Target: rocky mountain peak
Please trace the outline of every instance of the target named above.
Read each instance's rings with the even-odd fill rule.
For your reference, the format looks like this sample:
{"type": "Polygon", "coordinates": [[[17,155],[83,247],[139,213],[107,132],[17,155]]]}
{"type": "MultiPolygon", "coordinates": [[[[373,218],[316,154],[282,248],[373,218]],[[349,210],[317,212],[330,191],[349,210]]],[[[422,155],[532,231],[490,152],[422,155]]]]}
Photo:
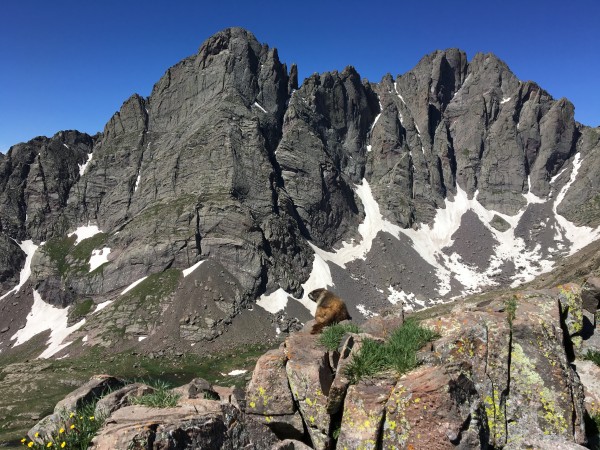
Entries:
{"type": "MultiPolygon", "coordinates": [[[[243,29],[230,28],[208,39],[196,53],[168,69],[147,98],[134,94],[108,122],[103,134],[93,137],[72,131],[14,146],[0,162],[0,246],[5,258],[0,260],[1,294],[22,307],[10,326],[25,328],[34,300],[72,308],[89,299],[93,304],[87,322],[77,331],[82,351],[91,345],[174,346],[214,342],[252,323],[243,339],[263,339],[310,317],[315,307],[305,295],[313,289],[327,286],[342,290],[353,317],[365,317],[392,303],[404,302],[408,310],[421,308],[490,286],[519,284],[549,270],[555,261],[600,237],[600,203],[598,199],[600,152],[598,131],[574,123],[572,103],[557,101],[533,82],[520,82],[503,61],[490,54],[477,54],[470,62],[462,50],[449,49],[428,54],[411,70],[395,78],[387,74],[378,84],[363,80],[354,67],[310,76],[298,87],[298,67],[281,62],[277,52],[243,29]]],[[[11,347],[16,339],[3,339],[0,348],[11,347]]]]}

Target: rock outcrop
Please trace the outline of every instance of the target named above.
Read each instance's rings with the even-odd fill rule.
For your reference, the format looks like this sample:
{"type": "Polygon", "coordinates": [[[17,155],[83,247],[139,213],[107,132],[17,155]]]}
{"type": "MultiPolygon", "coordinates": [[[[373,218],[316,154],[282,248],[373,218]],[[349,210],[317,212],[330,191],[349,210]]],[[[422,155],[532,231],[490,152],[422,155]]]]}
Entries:
{"type": "MultiPolygon", "coordinates": [[[[386,373],[351,384],[344,383],[344,392],[332,394],[342,399],[339,411],[329,415],[326,406],[337,382],[345,377],[343,359],[332,365],[327,352],[313,335],[303,332],[293,334],[286,341],[284,349],[287,361],[282,364],[281,349],[267,354],[258,361],[252,380],[251,390],[259,386],[264,398],[276,392],[279,399],[287,394],[280,389],[287,382],[307,431],[306,442],[316,449],[335,448],[359,449],[394,448],[522,448],[532,445],[537,448],[581,448],[586,442],[584,391],[578,375],[571,364],[574,356],[572,349],[582,325],[581,298],[578,285],[567,285],[555,290],[521,291],[516,295],[506,294],[496,299],[458,305],[444,315],[422,321],[424,325],[436,331],[439,337],[419,353],[421,366],[399,377],[393,373],[386,373]],[[277,354],[278,367],[285,363],[285,370],[265,372],[264,368],[273,358],[277,354]],[[571,306],[565,307],[567,296],[571,306]]],[[[364,324],[369,330],[383,329],[381,317],[364,324]]],[[[252,413],[272,414],[258,402],[252,413]]],[[[355,344],[349,355],[350,360],[361,347],[355,344]]],[[[340,350],[348,346],[344,338],[340,350]]],[[[369,335],[354,336],[360,340],[369,335]]]]}
{"type": "MultiPolygon", "coordinates": [[[[581,290],[579,285],[569,284],[551,290],[524,290],[473,299],[442,311],[428,311],[428,317],[421,317],[421,325],[436,331],[435,339],[417,352],[418,366],[402,375],[390,370],[349,382],[346,369],[369,339],[382,342],[403,322],[401,311],[369,320],[362,326],[372,333],[346,333],[337,350],[329,351],[320,343],[320,336],[310,334],[310,321],[301,331],[291,334],[279,348],[268,351],[257,361],[245,398],[233,389],[214,386],[201,378],[172,390],[180,396],[176,407],[156,409],[131,404],[131,397],[152,389],[139,384],[128,385],[105,396],[97,404],[96,410],[107,413],[105,424],[93,441],[93,449],[157,448],[174,449],[210,448],[299,449],[409,449],[413,448],[468,449],[504,448],[579,449],[597,437],[585,417],[598,415],[600,392],[595,376],[599,367],[578,357],[578,336],[590,347],[597,330],[582,336],[583,323],[581,290]]],[[[92,380],[57,405],[56,410],[72,411],[85,399],[115,379],[104,377],[92,380]]],[[[50,434],[62,424],[55,414],[41,421],[30,433],[50,434]]]]}

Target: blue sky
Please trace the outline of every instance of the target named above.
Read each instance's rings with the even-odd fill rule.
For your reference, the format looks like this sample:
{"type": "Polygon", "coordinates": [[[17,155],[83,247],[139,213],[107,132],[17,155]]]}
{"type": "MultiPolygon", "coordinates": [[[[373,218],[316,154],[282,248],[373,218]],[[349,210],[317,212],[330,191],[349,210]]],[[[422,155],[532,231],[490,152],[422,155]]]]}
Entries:
{"type": "Polygon", "coordinates": [[[347,65],[353,65],[363,77],[376,82],[387,72],[397,75],[412,68],[423,55],[437,49],[458,47],[466,51],[470,60],[476,52],[493,52],[506,62],[520,79],[536,81],[556,98],[567,97],[576,105],[576,120],[591,126],[600,126],[600,3],[596,0],[524,0],[486,1],[478,0],[428,1],[305,1],[301,2],[251,1],[105,0],[96,2],[77,0],[2,0],[0,7],[0,151],[6,152],[10,145],[41,135],[51,135],[62,129],[76,129],[90,133],[98,132],[134,91],[146,96],[167,68],[195,52],[207,37],[228,26],[242,26],[253,32],[259,40],[279,49],[281,61],[298,64],[301,80],[312,73],[343,69],[347,65]]]}

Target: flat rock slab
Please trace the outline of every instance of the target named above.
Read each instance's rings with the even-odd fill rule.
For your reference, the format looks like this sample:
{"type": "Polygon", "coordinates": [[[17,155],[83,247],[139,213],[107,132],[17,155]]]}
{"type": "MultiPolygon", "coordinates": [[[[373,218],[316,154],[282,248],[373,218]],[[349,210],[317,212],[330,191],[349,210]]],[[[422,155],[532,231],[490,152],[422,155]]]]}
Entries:
{"type": "Polygon", "coordinates": [[[134,450],[150,448],[215,449],[231,450],[244,449],[260,449],[269,448],[278,441],[274,434],[265,426],[254,421],[231,405],[223,405],[216,401],[200,399],[189,399],[178,407],[160,409],[141,406],[132,406],[119,409],[109,418],[100,433],[95,437],[90,448],[94,450],[134,450]]]}

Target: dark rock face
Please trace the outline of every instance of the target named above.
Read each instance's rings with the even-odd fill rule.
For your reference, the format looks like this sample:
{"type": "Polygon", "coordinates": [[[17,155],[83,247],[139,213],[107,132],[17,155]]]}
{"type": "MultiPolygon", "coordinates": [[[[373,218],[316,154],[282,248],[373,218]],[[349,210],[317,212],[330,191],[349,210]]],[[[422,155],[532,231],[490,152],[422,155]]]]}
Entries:
{"type": "MultiPolygon", "coordinates": [[[[15,146],[0,161],[0,279],[2,294],[15,285],[25,259],[10,239],[46,242],[32,258],[32,284],[45,300],[63,308],[86,296],[96,304],[119,299],[123,289],[142,277],[186,269],[203,259],[205,274],[192,281],[182,281],[146,308],[151,321],[128,328],[138,334],[153,334],[162,326],[161,340],[168,334],[191,344],[220,337],[234,318],[261,295],[281,289],[298,298],[313,266],[314,252],[308,241],[326,251],[356,237],[367,210],[353,189],[366,179],[383,218],[404,229],[432,223],[438,211],[464,191],[486,208],[505,216],[478,223],[482,236],[490,237],[489,221],[494,230],[514,232],[504,217],[518,213],[528,202],[527,193],[549,201],[563,195],[555,210],[576,225],[600,226],[600,132],[574,122],[572,104],[564,99],[556,101],[533,82],[520,82],[495,55],[476,54],[470,62],[461,50],[437,51],[424,57],[412,70],[394,79],[388,74],[378,84],[362,80],[354,68],[308,77],[299,88],[297,69],[281,63],[276,50],[258,42],[252,34],[236,27],[215,34],[193,55],[167,70],[146,99],[134,94],[108,122],[102,134],[93,137],[70,130],[15,146]],[[67,233],[87,224],[96,225],[104,234],[84,244],[68,240],[67,233]],[[111,251],[102,268],[92,268],[92,255],[103,248],[111,251]],[[165,322],[159,316],[168,308],[171,314],[165,322]],[[180,312],[194,319],[182,324],[180,312]]],[[[384,287],[401,286],[431,298],[438,287],[433,258],[411,262],[407,269],[428,267],[421,275],[399,281],[391,273],[404,253],[391,244],[393,259],[381,253],[372,257],[375,265],[357,260],[353,264],[363,272],[362,286],[381,285],[374,297],[385,303],[384,287]]],[[[119,324],[130,319],[138,304],[118,302],[113,314],[96,314],[101,329],[105,318],[119,324]]],[[[463,255],[462,262],[485,266],[493,260],[490,254],[476,260],[463,255]]],[[[476,246],[492,253],[498,241],[490,239],[476,246]]],[[[542,249],[542,257],[555,257],[561,252],[542,249]]],[[[553,211],[549,202],[540,213],[553,211]]],[[[530,238],[525,244],[533,249],[536,243],[530,238]]],[[[519,270],[511,260],[504,266],[519,270]]]]}
{"type": "Polygon", "coordinates": [[[25,254],[14,241],[9,238],[4,234],[0,234],[0,287],[3,293],[18,283],[19,279],[19,268],[22,267],[25,261],[25,254]]]}
{"type": "Polygon", "coordinates": [[[64,233],[70,225],[64,216],[72,187],[79,179],[80,165],[84,164],[94,145],[95,138],[76,131],[63,131],[50,138],[39,137],[27,143],[14,145],[0,162],[0,231],[16,239],[33,239],[37,241],[43,241],[50,237],[64,233]]]}

